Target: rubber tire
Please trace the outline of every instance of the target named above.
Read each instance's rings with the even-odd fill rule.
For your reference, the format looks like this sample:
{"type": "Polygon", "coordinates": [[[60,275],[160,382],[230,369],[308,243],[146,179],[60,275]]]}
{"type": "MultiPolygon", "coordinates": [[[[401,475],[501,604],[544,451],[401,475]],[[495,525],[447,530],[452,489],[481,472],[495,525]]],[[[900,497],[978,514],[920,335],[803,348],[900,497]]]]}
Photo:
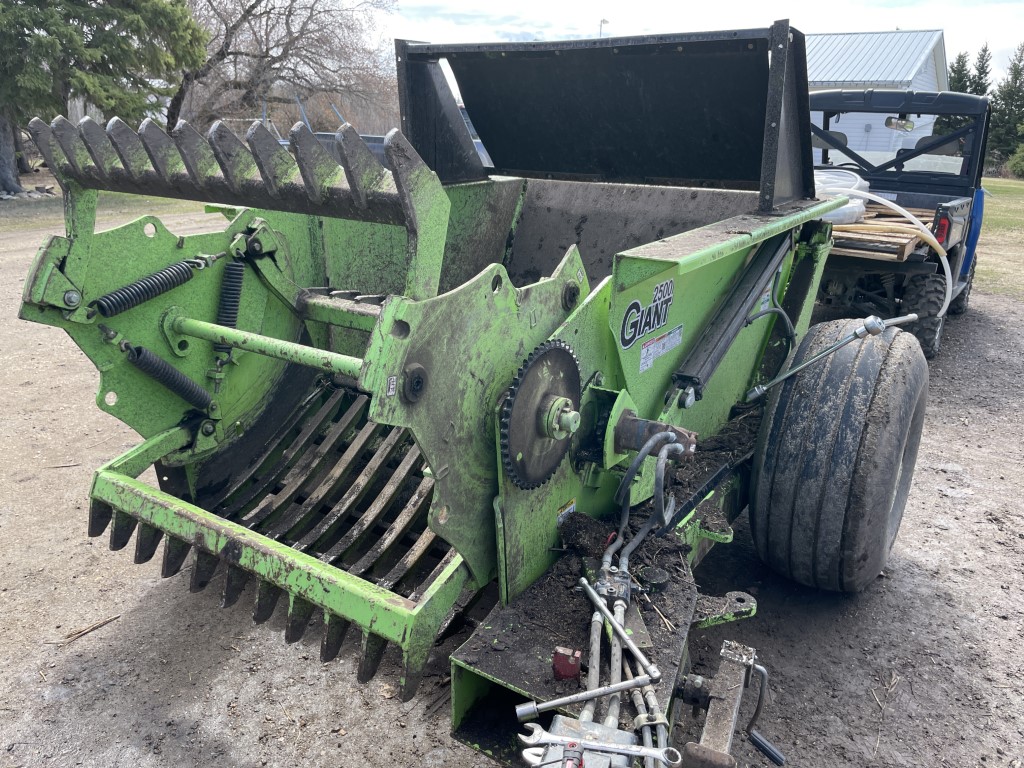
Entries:
{"type": "Polygon", "coordinates": [[[905,284],[902,299],[901,314],[917,313],[920,319],[903,327],[918,339],[925,357],[930,360],[938,354],[941,343],[941,338],[945,317],[937,317],[945,299],[946,283],[944,274],[930,274],[926,275],[912,275],[905,284]]]}
{"type": "Polygon", "coordinates": [[[966,283],[962,291],[956,296],[951,301],[947,311],[947,315],[961,315],[965,313],[969,306],[969,300],[974,278],[977,261],[977,253],[975,253],[969,271],[966,283]]]}
{"type": "MultiPolygon", "coordinates": [[[[892,327],[880,335],[856,341],[777,386],[768,400],[755,449],[749,511],[752,536],[759,558],[778,573],[804,585],[832,591],[859,592],[872,583],[884,568],[903,515],[920,443],[928,391],[928,365],[914,336],[892,327]]],[[[792,366],[800,364],[856,329],[861,321],[839,320],[813,325],[798,348],[792,366]]]]}

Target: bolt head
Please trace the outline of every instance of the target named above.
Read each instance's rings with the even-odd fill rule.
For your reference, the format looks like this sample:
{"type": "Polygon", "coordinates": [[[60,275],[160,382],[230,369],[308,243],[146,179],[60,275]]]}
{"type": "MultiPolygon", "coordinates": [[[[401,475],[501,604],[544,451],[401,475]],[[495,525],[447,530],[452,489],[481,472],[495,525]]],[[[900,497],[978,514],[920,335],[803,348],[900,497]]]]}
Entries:
{"type": "Polygon", "coordinates": [[[76,290],[69,290],[64,293],[63,298],[64,304],[69,307],[74,308],[80,305],[82,298],[81,293],[76,290]]]}
{"type": "Polygon", "coordinates": [[[214,434],[215,430],[215,425],[211,422],[204,422],[201,427],[202,434],[206,436],[210,436],[214,434]]]}

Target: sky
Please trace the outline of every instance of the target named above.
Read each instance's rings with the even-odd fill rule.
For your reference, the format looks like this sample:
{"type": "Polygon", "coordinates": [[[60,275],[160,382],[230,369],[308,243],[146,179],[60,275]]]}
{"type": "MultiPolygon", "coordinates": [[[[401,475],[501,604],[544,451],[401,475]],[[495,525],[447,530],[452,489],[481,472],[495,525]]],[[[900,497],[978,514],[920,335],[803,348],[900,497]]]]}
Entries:
{"type": "Polygon", "coordinates": [[[604,36],[617,36],[769,27],[777,19],[788,18],[792,26],[805,33],[864,32],[894,30],[943,29],[948,63],[962,50],[972,58],[987,41],[992,52],[993,83],[1003,75],[1012,52],[1024,39],[1024,0],[854,0],[791,0],[776,4],[743,0],[704,0],[699,2],[646,0],[591,0],[517,0],[499,5],[482,0],[398,0],[398,11],[381,19],[384,36],[437,43],[550,40],[604,36]]]}

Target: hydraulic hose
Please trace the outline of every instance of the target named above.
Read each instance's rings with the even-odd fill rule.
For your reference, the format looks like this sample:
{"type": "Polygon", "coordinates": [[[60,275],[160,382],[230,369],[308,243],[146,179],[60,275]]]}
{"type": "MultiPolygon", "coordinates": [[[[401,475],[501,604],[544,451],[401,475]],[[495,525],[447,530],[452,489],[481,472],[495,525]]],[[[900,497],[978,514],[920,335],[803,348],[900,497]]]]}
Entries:
{"type": "MultiPolygon", "coordinates": [[[[614,686],[622,681],[622,667],[623,663],[622,642],[617,633],[613,633],[611,643],[610,665],[611,669],[610,682],[614,686]]],[[[603,723],[606,727],[619,728],[619,716],[622,693],[617,691],[610,695],[605,717],[603,723]]],[[[620,626],[624,626],[625,622],[626,602],[620,599],[614,603],[613,612],[615,622],[620,626]]]]}
{"type": "MultiPolygon", "coordinates": [[[[604,622],[602,614],[596,610],[591,617],[590,641],[588,663],[587,690],[594,690],[600,685],[600,678],[601,637],[604,622]]],[[[597,699],[591,699],[584,704],[579,718],[581,722],[589,722],[593,720],[597,699]]]]}
{"type": "Polygon", "coordinates": [[[677,443],[668,443],[660,449],[656,466],[654,496],[654,511],[620,553],[618,565],[620,571],[628,573],[629,569],[629,558],[651,531],[659,524],[664,524],[665,517],[664,498],[665,473],[669,454],[678,454],[685,453],[685,447],[677,443]]]}
{"type": "Polygon", "coordinates": [[[627,470],[620,483],[614,498],[621,503],[620,523],[615,539],[604,552],[602,558],[602,568],[608,568],[611,564],[612,557],[623,545],[623,539],[629,517],[630,501],[629,489],[643,462],[658,445],[663,442],[674,443],[677,438],[674,432],[665,431],[653,435],[641,448],[627,470]]]}
{"type": "Polygon", "coordinates": [[[858,197],[870,200],[885,206],[898,213],[912,223],[919,232],[921,237],[937,254],[942,265],[946,280],[946,290],[943,304],[937,316],[941,318],[945,315],[952,298],[953,279],[946,251],[938,242],[930,230],[917,218],[904,208],[880,196],[871,193],[853,189],[827,188],[820,191],[821,194],[828,194],[858,197]]]}
{"type": "MultiPolygon", "coordinates": [[[[634,689],[630,691],[631,698],[639,719],[645,718],[648,712],[643,693],[640,689],[634,689]]],[[[645,747],[649,748],[653,748],[652,725],[646,724],[641,726],[642,741],[645,747]]],[[[623,661],[623,672],[625,680],[632,681],[634,677],[632,670],[627,660],[623,661]]],[[[644,764],[646,768],[657,768],[657,763],[653,758],[647,757],[644,764]]]]}

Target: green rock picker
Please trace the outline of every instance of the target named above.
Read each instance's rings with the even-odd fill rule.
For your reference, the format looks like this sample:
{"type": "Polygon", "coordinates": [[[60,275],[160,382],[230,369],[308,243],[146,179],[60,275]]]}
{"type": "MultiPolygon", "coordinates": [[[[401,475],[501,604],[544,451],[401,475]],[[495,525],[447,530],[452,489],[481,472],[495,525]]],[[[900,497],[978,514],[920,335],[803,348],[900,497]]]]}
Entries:
{"type": "MultiPolygon", "coordinates": [[[[387,136],[383,164],[348,124],[326,143],[298,124],[285,148],[257,122],[241,140],[219,122],[205,135],[182,123],[169,136],[156,123],[33,121],[32,134],[65,191],[67,232],[42,246],[25,287],[21,318],[63,328],[101,372],[97,405],[138,431],[143,442],[96,471],[87,530],[144,563],[161,551],[163,577],[173,576],[191,558],[190,589],[203,590],[216,576],[227,608],[248,588],[258,623],[286,609],[288,643],[323,617],[322,660],[335,659],[346,640],[359,644],[358,680],[371,679],[389,646],[402,655],[401,697],[413,697],[436,639],[457,626],[476,626],[451,659],[453,733],[506,764],[728,766],[743,684],[768,675],[750,648],[726,642],[718,675],[710,682],[689,674],[688,630],[751,616],[757,603],[749,594],[700,595],[691,573],[713,544],[732,541],[734,519],[748,507],[757,552],[769,565],[805,585],[859,592],[880,573],[896,534],[914,467],[927,390],[927,369],[916,340],[881,319],[809,325],[831,238],[821,215],[846,201],[814,199],[803,35],[779,22],[759,30],[547,43],[438,46],[398,42],[402,129],[387,136]],[[223,231],[179,237],[151,216],[105,232],[94,231],[98,189],[205,201],[226,217],[223,231]],[[699,742],[675,745],[670,726],[687,706],[708,710],[699,742]],[[446,60],[492,165],[485,166],[441,67],[446,60]],[[154,466],[157,486],[139,479],[154,466]]],[[[783,757],[750,723],[747,735],[774,760],[783,757]]]]}

